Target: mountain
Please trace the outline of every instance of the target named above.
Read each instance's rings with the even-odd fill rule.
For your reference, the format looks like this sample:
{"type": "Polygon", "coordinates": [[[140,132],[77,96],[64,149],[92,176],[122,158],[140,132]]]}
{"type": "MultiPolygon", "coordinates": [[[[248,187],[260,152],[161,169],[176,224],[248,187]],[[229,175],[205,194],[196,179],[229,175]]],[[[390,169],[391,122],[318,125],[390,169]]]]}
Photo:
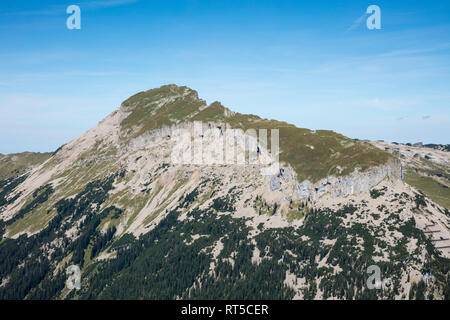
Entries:
{"type": "MultiPolygon", "coordinates": [[[[0,156],[0,299],[363,299],[449,299],[449,210],[445,197],[411,182],[413,163],[381,143],[350,139],[333,131],[301,129],[287,123],[233,112],[216,101],[208,105],[193,89],[174,85],[168,85],[133,95],[92,129],[50,154],[24,154],[0,156]],[[67,269],[72,264],[81,269],[81,289],[71,291],[66,285],[67,269]],[[370,289],[367,283],[373,265],[381,271],[380,288],[370,289]],[[230,142],[233,157],[227,158],[230,142]],[[246,162],[239,162],[239,155],[245,156],[246,162]],[[260,140],[267,132],[269,141],[260,140]]],[[[427,148],[428,152],[439,154],[441,172],[448,178],[449,152],[427,148]]]]}

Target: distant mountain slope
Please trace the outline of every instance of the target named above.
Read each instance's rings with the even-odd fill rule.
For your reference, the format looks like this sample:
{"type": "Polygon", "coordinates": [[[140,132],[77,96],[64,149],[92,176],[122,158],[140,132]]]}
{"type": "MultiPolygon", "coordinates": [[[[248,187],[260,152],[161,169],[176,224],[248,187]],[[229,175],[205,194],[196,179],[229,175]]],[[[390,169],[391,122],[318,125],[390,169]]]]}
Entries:
{"type": "Polygon", "coordinates": [[[405,177],[406,182],[425,194],[442,206],[450,210],[450,153],[441,148],[431,148],[428,146],[417,146],[397,144],[392,144],[384,142],[373,142],[374,145],[397,156],[402,162],[406,172],[405,177]]]}
{"type": "Polygon", "coordinates": [[[21,153],[4,155],[0,154],[0,180],[2,180],[10,177],[13,175],[18,176],[23,174],[29,169],[34,166],[42,163],[46,160],[51,157],[52,153],[42,153],[25,152],[21,153]]]}

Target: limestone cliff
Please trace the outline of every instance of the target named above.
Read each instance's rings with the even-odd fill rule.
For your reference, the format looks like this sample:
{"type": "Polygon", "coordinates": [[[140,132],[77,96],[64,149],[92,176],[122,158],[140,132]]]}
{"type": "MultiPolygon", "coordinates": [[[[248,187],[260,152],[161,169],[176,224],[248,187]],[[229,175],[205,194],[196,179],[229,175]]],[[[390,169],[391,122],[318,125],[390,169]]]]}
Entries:
{"type": "Polygon", "coordinates": [[[314,200],[329,192],[334,197],[339,197],[356,194],[369,190],[383,180],[387,178],[391,180],[403,180],[403,170],[401,162],[395,159],[391,159],[386,164],[374,167],[362,172],[359,168],[355,169],[354,172],[349,175],[341,177],[330,176],[319,181],[318,183],[314,184],[307,180],[302,182],[297,185],[297,194],[300,199],[309,199],[314,200]]]}

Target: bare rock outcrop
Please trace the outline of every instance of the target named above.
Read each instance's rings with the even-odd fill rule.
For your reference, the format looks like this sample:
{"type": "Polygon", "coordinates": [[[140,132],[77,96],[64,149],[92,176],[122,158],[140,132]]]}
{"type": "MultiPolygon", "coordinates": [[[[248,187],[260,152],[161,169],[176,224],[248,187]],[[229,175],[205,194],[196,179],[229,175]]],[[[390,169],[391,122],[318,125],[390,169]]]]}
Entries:
{"type": "Polygon", "coordinates": [[[361,171],[358,167],[354,172],[347,176],[339,177],[332,176],[325,178],[314,184],[307,180],[304,181],[296,186],[298,199],[309,199],[313,200],[317,199],[328,192],[332,194],[333,197],[341,197],[349,195],[356,194],[369,190],[380,182],[386,178],[393,180],[403,180],[403,168],[401,162],[396,159],[391,159],[386,164],[374,167],[364,171],[361,171]]]}

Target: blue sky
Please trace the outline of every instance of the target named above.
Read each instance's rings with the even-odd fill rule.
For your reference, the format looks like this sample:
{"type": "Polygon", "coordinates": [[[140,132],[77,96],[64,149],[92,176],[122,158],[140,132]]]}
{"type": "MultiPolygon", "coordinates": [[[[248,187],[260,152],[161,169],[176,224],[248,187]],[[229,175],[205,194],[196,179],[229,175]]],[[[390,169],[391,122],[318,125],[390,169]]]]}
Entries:
{"type": "Polygon", "coordinates": [[[291,122],[300,127],[315,129],[331,129],[353,138],[406,142],[450,143],[450,1],[298,1],[168,0],[160,1],[128,0],[38,1],[16,1],[0,2],[0,153],[28,151],[51,151],[82,134],[119,106],[121,102],[134,93],[170,83],[189,86],[210,103],[216,100],[235,111],[291,122]],[[366,8],[373,3],[381,8],[381,30],[369,30],[366,26],[366,8]],[[81,7],[81,30],[68,30],[66,9],[71,3],[81,7]]]}

